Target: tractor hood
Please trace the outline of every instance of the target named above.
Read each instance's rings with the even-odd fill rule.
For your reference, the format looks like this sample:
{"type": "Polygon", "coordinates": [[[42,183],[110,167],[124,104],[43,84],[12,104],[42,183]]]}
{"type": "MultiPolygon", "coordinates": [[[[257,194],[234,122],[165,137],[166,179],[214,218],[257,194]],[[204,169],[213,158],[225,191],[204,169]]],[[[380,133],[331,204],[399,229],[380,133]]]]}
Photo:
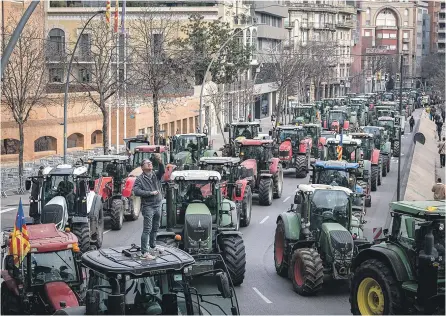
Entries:
{"type": "Polygon", "coordinates": [[[279,147],[279,151],[290,151],[292,147],[291,140],[286,140],[282,142],[279,147]]]}
{"type": "Polygon", "coordinates": [[[330,248],[338,252],[344,253],[348,253],[352,252],[353,248],[353,238],[350,233],[345,227],[338,223],[322,223],[322,230],[328,238],[328,241],[330,245],[330,248]]]}
{"type": "Polygon", "coordinates": [[[65,302],[66,308],[75,307],[79,306],[79,303],[75,294],[68,285],[64,282],[52,282],[44,284],[44,290],[51,306],[55,311],[62,309],[61,305],[60,307],[61,302],[65,302]]]}
{"type": "Polygon", "coordinates": [[[248,160],[244,160],[241,164],[241,166],[245,167],[247,169],[252,169],[255,176],[257,173],[257,161],[254,159],[246,159],[248,160]]]}
{"type": "MultiPolygon", "coordinates": [[[[42,209],[41,216],[41,223],[44,224],[48,223],[52,223],[56,224],[57,229],[63,231],[68,221],[68,212],[67,203],[66,199],[62,196],[56,196],[49,201],[42,209]]],[[[74,201],[74,195],[73,198],[74,201]]]]}
{"type": "Polygon", "coordinates": [[[191,215],[210,214],[210,211],[206,204],[202,203],[191,203],[187,206],[186,213],[187,215],[191,215]]]}

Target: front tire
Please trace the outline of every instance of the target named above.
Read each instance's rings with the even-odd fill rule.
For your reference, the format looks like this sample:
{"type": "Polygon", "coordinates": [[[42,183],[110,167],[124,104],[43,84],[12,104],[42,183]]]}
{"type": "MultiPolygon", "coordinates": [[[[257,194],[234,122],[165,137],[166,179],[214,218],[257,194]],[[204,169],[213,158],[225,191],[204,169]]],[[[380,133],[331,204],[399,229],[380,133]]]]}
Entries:
{"type": "Polygon", "coordinates": [[[387,167],[388,163],[387,160],[390,159],[386,156],[383,157],[382,172],[382,177],[386,177],[387,175],[387,167]]]}
{"type": "Polygon", "coordinates": [[[283,186],[283,172],[281,164],[280,166],[279,164],[277,172],[274,176],[274,193],[273,198],[276,199],[280,198],[282,196],[283,186]]]}
{"type": "Polygon", "coordinates": [[[274,243],[274,258],[276,273],[283,277],[288,277],[288,268],[286,252],[285,239],[286,239],[285,234],[285,230],[283,221],[279,220],[276,227],[274,243]]]}
{"type": "Polygon", "coordinates": [[[268,206],[272,204],[273,196],[273,183],[272,179],[268,178],[263,178],[260,180],[259,189],[259,204],[263,206],[268,206]]]}
{"type": "Polygon", "coordinates": [[[315,295],[322,287],[324,274],[322,261],[319,254],[315,249],[307,248],[301,248],[295,250],[292,257],[289,269],[289,274],[292,280],[294,291],[303,296],[315,295]]]}
{"type": "Polygon", "coordinates": [[[372,166],[371,175],[371,191],[377,191],[378,175],[379,171],[378,170],[378,166],[372,166]]]}
{"type": "Polygon", "coordinates": [[[307,160],[305,155],[297,155],[295,159],[295,166],[296,172],[295,174],[296,178],[306,178],[308,172],[307,167],[307,160]]]}
{"type": "Polygon", "coordinates": [[[352,278],[351,282],[350,301],[352,314],[357,315],[371,315],[375,314],[384,315],[399,315],[406,314],[402,307],[401,290],[392,272],[387,265],[380,261],[375,259],[371,259],[362,263],[356,270],[352,278]]]}
{"type": "Polygon", "coordinates": [[[243,201],[242,202],[242,206],[243,218],[242,218],[240,223],[241,227],[245,227],[249,226],[251,218],[252,210],[252,194],[251,187],[247,184],[246,188],[243,201]]]}
{"type": "Polygon", "coordinates": [[[393,157],[399,157],[400,153],[400,145],[399,141],[395,141],[394,144],[393,153],[393,157]]]}
{"type": "Polygon", "coordinates": [[[222,252],[222,256],[228,269],[229,274],[232,280],[233,285],[236,286],[242,284],[244,280],[246,268],[246,256],[244,243],[242,237],[238,235],[235,235],[222,238],[220,246],[222,252]]]}
{"type": "Polygon", "coordinates": [[[90,241],[90,231],[89,224],[87,223],[75,223],[72,228],[72,232],[75,234],[78,239],[78,244],[81,251],[83,253],[90,251],[92,249],[90,241]]]}
{"type": "Polygon", "coordinates": [[[123,226],[124,216],[124,208],[123,201],[119,199],[115,199],[112,201],[111,216],[111,229],[114,230],[121,230],[122,226],[123,226]]]}

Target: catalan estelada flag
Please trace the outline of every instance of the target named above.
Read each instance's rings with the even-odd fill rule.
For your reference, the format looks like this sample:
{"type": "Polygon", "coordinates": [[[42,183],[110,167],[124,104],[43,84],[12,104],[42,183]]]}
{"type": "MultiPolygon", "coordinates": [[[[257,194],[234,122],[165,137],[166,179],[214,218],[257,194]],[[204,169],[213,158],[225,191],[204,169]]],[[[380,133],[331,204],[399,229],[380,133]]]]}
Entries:
{"type": "Polygon", "coordinates": [[[10,255],[13,255],[15,267],[19,267],[21,262],[30,250],[30,245],[29,238],[21,199],[20,200],[19,207],[10,243],[9,252],[10,255]]]}
{"type": "Polygon", "coordinates": [[[337,147],[337,158],[338,160],[342,160],[342,151],[343,147],[342,149],[343,143],[343,133],[341,129],[339,144],[337,147]]]}
{"type": "Polygon", "coordinates": [[[115,8],[114,19],[114,31],[115,33],[118,32],[119,16],[119,2],[120,1],[116,0],[115,8]]]}
{"type": "Polygon", "coordinates": [[[106,23],[109,24],[110,22],[110,6],[111,8],[110,0],[107,0],[106,3],[106,10],[105,14],[106,18],[106,23]]]}

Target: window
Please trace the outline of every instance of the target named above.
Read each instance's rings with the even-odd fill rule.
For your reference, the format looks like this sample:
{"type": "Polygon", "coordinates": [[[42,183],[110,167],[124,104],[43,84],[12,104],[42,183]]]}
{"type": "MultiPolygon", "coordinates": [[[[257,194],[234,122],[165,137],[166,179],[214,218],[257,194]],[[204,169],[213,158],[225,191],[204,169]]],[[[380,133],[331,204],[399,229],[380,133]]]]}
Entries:
{"type": "Polygon", "coordinates": [[[390,38],[389,33],[383,33],[383,38],[386,39],[390,38]]]}
{"type": "Polygon", "coordinates": [[[377,36],[377,38],[382,39],[383,38],[383,34],[382,33],[378,33],[377,36]]]}
{"type": "Polygon", "coordinates": [[[308,32],[306,31],[302,31],[302,42],[305,43],[308,41],[308,32]]]}
{"type": "Polygon", "coordinates": [[[157,55],[161,53],[162,49],[163,34],[152,34],[152,39],[151,43],[152,47],[152,51],[154,55],[157,55]]]}
{"type": "Polygon", "coordinates": [[[49,71],[49,82],[54,83],[62,83],[64,74],[63,68],[50,68],[49,71]]]}
{"type": "Polygon", "coordinates": [[[80,56],[82,59],[86,59],[90,57],[91,53],[91,35],[89,34],[85,34],[85,33],[80,36],[79,44],[80,52],[80,56]]]}
{"type": "Polygon", "coordinates": [[[403,46],[403,50],[407,51],[408,50],[409,50],[408,44],[406,43],[404,43],[403,46]]]}
{"type": "Polygon", "coordinates": [[[79,74],[78,81],[83,83],[87,83],[91,82],[91,73],[89,69],[85,68],[81,68],[80,70],[79,68],[79,74]]]}
{"type": "Polygon", "coordinates": [[[49,56],[54,57],[62,57],[65,53],[65,34],[63,30],[56,28],[52,29],[51,29],[48,35],[48,41],[49,39],[48,48],[48,52],[49,56]]]}
{"type": "Polygon", "coordinates": [[[390,45],[389,48],[391,50],[396,50],[396,45],[390,45]]]}
{"type": "Polygon", "coordinates": [[[397,37],[396,33],[391,33],[390,36],[390,38],[394,39],[398,38],[397,37]]]}
{"type": "Polygon", "coordinates": [[[409,32],[403,32],[403,38],[408,39],[409,37],[409,32]]]}
{"type": "Polygon", "coordinates": [[[368,16],[370,16],[371,10],[369,6],[366,10],[367,17],[368,16]]]}
{"type": "Polygon", "coordinates": [[[408,17],[407,16],[409,15],[409,11],[410,10],[406,9],[404,11],[404,16],[408,17]]]}
{"type": "Polygon", "coordinates": [[[370,37],[371,35],[370,31],[365,31],[364,34],[365,37],[370,37]]]}
{"type": "Polygon", "coordinates": [[[391,10],[387,9],[385,9],[379,13],[376,20],[376,25],[379,26],[397,26],[396,23],[396,19],[394,14],[391,10]]]}

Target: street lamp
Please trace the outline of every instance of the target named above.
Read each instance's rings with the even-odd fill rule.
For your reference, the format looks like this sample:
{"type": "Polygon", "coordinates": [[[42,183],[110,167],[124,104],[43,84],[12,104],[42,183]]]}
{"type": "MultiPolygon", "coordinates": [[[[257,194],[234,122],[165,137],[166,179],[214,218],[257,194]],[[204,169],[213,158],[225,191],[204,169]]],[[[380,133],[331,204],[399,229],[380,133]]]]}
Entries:
{"type": "Polygon", "coordinates": [[[399,106],[400,124],[399,129],[400,127],[399,136],[399,147],[400,145],[398,160],[398,164],[397,185],[397,201],[401,201],[401,194],[400,190],[401,184],[401,130],[402,118],[401,120],[402,112],[402,98],[403,76],[403,56],[408,55],[406,54],[401,54],[400,63],[400,87],[399,106]]]}
{"type": "Polygon", "coordinates": [[[90,17],[82,29],[75,44],[74,49],[71,55],[70,60],[68,67],[65,85],[64,104],[64,114],[63,127],[64,125],[63,132],[64,145],[63,154],[63,158],[64,164],[66,164],[67,144],[67,109],[69,85],[70,75],[72,67],[72,64],[74,60],[74,56],[79,42],[82,35],[84,31],[92,19],[98,15],[107,12],[104,10],[100,10],[90,17]]]}

